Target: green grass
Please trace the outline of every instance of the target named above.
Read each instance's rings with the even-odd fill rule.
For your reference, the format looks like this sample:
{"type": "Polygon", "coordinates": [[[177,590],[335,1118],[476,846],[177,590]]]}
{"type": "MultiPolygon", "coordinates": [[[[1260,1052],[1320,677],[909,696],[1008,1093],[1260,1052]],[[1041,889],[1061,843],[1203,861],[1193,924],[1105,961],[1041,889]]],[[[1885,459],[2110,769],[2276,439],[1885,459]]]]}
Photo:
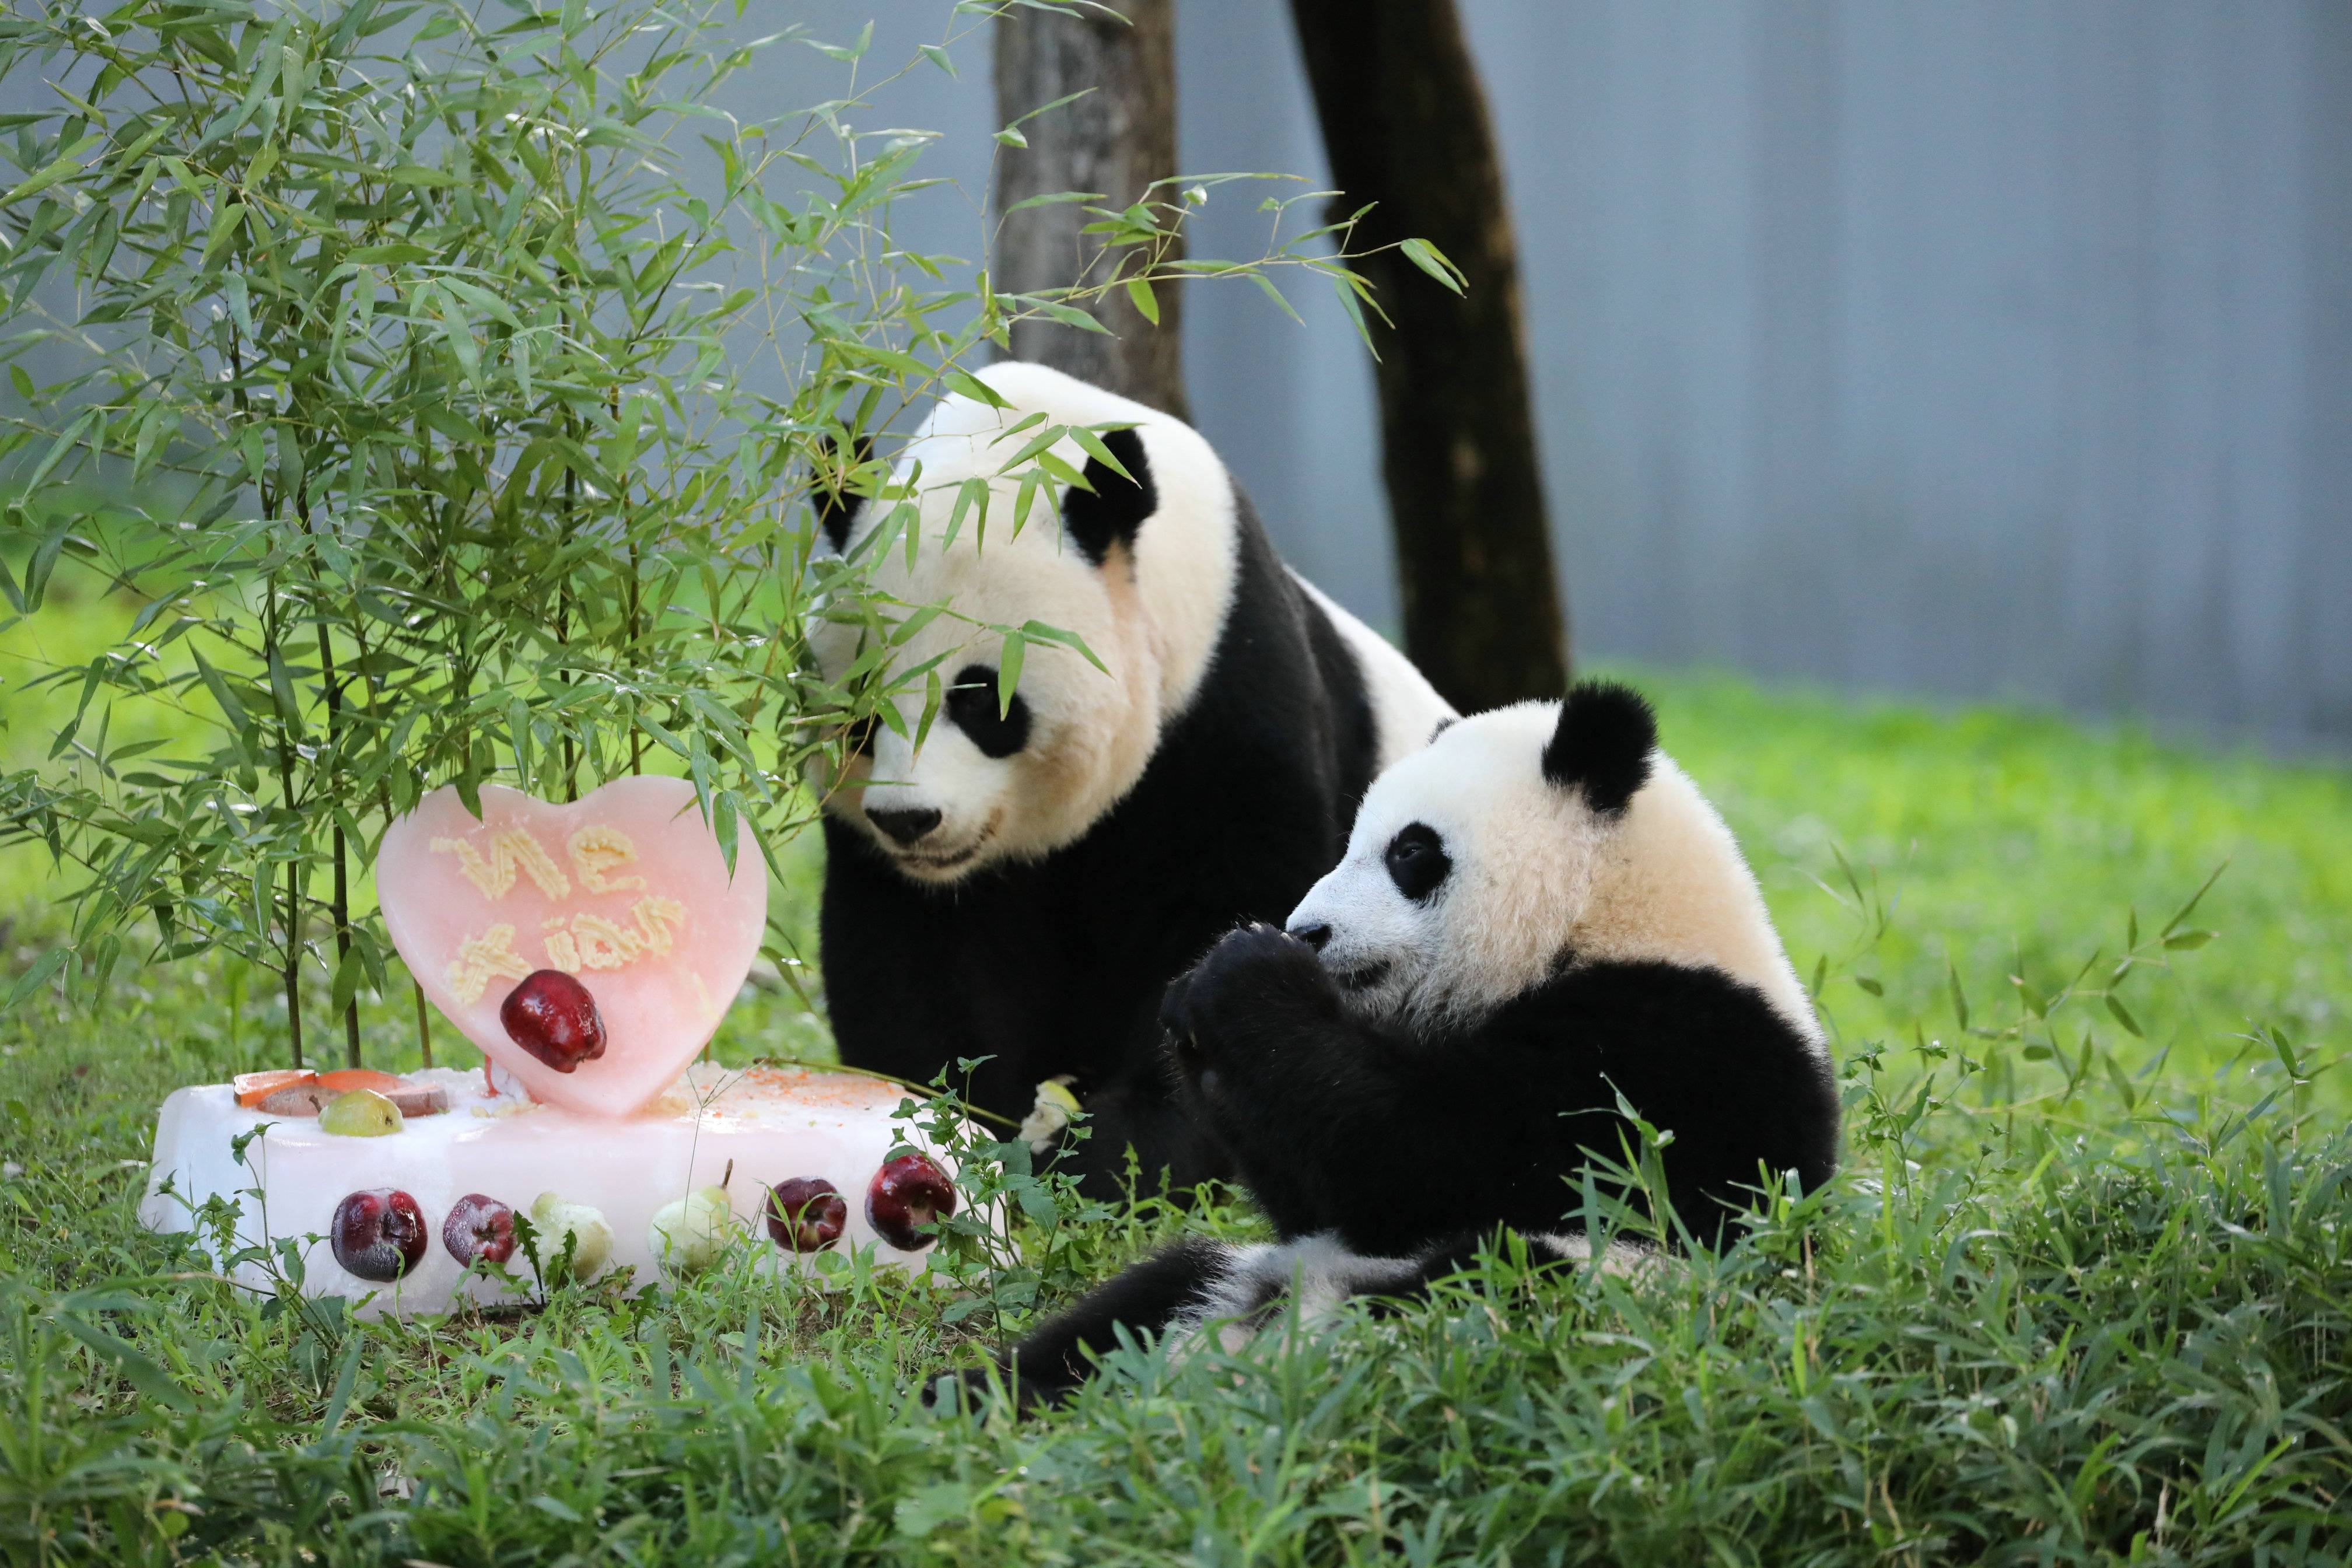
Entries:
{"type": "MultiPolygon", "coordinates": [[[[1852,1075],[1846,1167],[1832,1191],[1769,1218],[1733,1253],[1642,1280],[1520,1268],[1507,1253],[1418,1310],[1174,1365],[1138,1350],[1066,1411],[1033,1421],[931,1415],[910,1394],[921,1374],[972,1352],[938,1290],[880,1279],[776,1292],[738,1269],[633,1301],[590,1289],[520,1318],[366,1324],[290,1312],[194,1275],[196,1261],[132,1223],[154,1105],[169,1086],[270,1062],[283,1012],[267,981],[202,963],[122,979],[101,1016],[69,1017],[39,997],[0,1027],[0,1554],[23,1562],[376,1563],[1067,1563],[2345,1562],[2352,1542],[2352,1161],[2344,1011],[2352,1002],[2352,779],[1991,709],[1953,715],[1636,670],[1660,701],[1664,742],[1718,800],[1748,847],[1801,969],[1827,958],[1823,995],[1852,1075]],[[2203,947],[2160,945],[2174,910],[2223,861],[2229,868],[2179,930],[2219,932],[2203,947]],[[2063,986],[2095,953],[2085,987],[2108,984],[2136,908],[2140,946],[2115,996],[2063,986]]],[[[1177,1228],[1246,1228],[1245,1209],[1144,1206],[1089,1227],[1074,1262],[1097,1275],[1177,1228]]],[[[780,987],[738,1005],[721,1055],[805,1048],[822,1028],[780,987]]],[[[21,972],[56,926],[37,862],[0,864],[18,920],[7,961],[21,972]]],[[[369,1013],[371,1059],[409,1060],[401,1005],[369,1013]]],[[[799,847],[778,895],[805,921],[816,868],[799,847]]],[[[16,707],[10,747],[39,728],[16,707]]]]}
{"type": "MultiPolygon", "coordinates": [[[[1915,1021],[1949,1021],[1948,963],[1968,980],[1972,1001],[1997,1002],[2015,974],[2046,992],[2093,955],[2119,952],[2131,909],[2145,926],[2160,924],[2218,868],[2222,873],[2193,918],[2218,939],[2132,997],[2150,1046],[2137,1046],[2111,1016],[2096,1033],[2137,1065],[2168,1047],[2174,1073],[2207,1074],[2242,1055],[2250,1024],[2270,1022],[2343,1047],[2352,977],[2352,771],[2168,747],[2132,729],[2088,730],[2054,716],[1987,708],[1951,711],[1762,689],[1737,679],[1632,674],[1660,699],[1662,738],[1721,807],[1746,846],[1800,967],[1852,952],[1858,927],[1837,864],[1840,850],[1899,907],[1885,938],[1854,970],[1885,986],[1883,1004],[1847,981],[1825,997],[1849,1033],[1909,1036],[1915,1021]]],[[[2352,1081],[2337,1079],[2335,1102],[2352,1108],[2352,1081]]]]}

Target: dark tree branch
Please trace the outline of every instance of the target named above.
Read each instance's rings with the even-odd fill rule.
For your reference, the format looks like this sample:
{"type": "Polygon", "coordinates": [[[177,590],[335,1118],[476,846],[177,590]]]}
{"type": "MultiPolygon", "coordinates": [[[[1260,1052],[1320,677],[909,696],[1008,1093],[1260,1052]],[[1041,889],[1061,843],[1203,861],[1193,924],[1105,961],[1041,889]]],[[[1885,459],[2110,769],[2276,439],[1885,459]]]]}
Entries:
{"type": "MultiPolygon", "coordinates": [[[[1100,193],[1095,202],[1055,204],[1011,214],[997,236],[992,278],[1000,292],[1025,293],[1100,280],[1109,274],[1099,237],[1081,235],[1087,205],[1122,209],[1141,199],[1150,184],[1176,174],[1173,0],[1115,0],[1116,17],[1095,8],[1076,16],[1023,9],[998,17],[995,33],[995,86],[1000,121],[1008,124],[1056,100],[1092,88],[1087,96],[1022,124],[1027,148],[1003,148],[997,158],[994,197],[999,215],[1031,196],[1069,191],[1100,193]]],[[[1181,359],[1181,288],[1161,284],[1154,289],[1161,321],[1155,329],[1118,290],[1091,305],[1092,314],[1116,335],[1107,336],[1048,321],[1026,321],[1013,329],[1013,355],[1041,362],[1182,418],[1187,416],[1181,359]]]]}
{"type": "Polygon", "coordinates": [[[1486,100],[1452,0],[1291,0],[1342,216],[1367,202],[1379,203],[1356,231],[1352,248],[1391,247],[1412,236],[1433,242],[1465,275],[1466,297],[1445,290],[1391,247],[1356,262],[1395,328],[1374,323],[1385,476],[1398,553],[1406,650],[1443,694],[1467,711],[1565,690],[1567,631],[1551,553],[1528,384],[1513,233],[1486,100]]]}

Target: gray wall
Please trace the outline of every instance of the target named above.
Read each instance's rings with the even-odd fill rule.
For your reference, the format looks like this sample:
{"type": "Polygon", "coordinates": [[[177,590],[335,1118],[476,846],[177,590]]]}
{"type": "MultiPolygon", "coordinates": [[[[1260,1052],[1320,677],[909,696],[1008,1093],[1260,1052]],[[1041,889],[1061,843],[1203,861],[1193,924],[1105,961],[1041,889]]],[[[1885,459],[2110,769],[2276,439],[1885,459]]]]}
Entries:
{"type": "MultiPolygon", "coordinates": [[[[2352,5],[2321,0],[1461,0],[1501,132],[1523,258],[1544,458],[1580,655],[1721,664],[1857,689],[2048,701],[2294,748],[2352,749],[2352,5]]],[[[1297,563],[1378,626],[1395,622],[1368,363],[1328,295],[1293,277],[1303,329],[1244,283],[1192,288],[1185,331],[1194,409],[1297,563]]],[[[1181,144],[1188,170],[1324,171],[1281,0],[1180,0],[1181,144]]],[[[993,114],[984,27],[957,50],[958,79],[921,64],[850,120],[942,132],[921,172],[951,178],[896,215],[901,243],[978,258],[993,114]]],[[[752,6],[746,33],[802,22],[838,42],[877,17],[868,82],[940,37],[948,0],[796,0],[752,6]]],[[[735,97],[755,119],[838,94],[840,68],[791,42],[765,52],[735,97]]],[[[1196,234],[1195,254],[1255,255],[1264,244],[1258,187],[1218,190],[1196,234]]]]}
{"type": "MultiPolygon", "coordinates": [[[[1502,136],[1523,256],[1546,468],[1580,655],[1711,662],[1854,688],[2045,700],[2300,748],[2352,746],[2352,8],[2334,0],[2298,5],[1655,0],[1465,0],[1502,136]]],[[[1301,564],[1377,620],[1391,605],[1372,469],[1369,378],[1334,311],[1302,334],[1238,293],[1195,307],[1191,368],[1196,407],[1301,564]]],[[[1193,166],[1320,168],[1281,7],[1184,1],[1184,153],[1193,166]]]]}

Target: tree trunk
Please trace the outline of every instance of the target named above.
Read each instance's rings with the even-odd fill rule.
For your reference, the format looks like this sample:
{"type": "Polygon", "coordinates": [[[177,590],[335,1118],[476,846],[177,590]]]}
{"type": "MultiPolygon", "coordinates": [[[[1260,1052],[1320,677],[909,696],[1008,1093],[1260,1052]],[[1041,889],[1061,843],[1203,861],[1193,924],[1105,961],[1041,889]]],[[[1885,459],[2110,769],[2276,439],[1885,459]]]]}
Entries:
{"type": "Polygon", "coordinates": [[[1531,407],[1513,234],[1487,106],[1452,0],[1291,0],[1342,216],[1369,201],[1380,204],[1357,228],[1350,248],[1393,246],[1412,236],[1432,242],[1465,274],[1466,295],[1453,294],[1392,248],[1354,263],[1395,326],[1373,321],[1385,476],[1398,553],[1406,651],[1441,692],[1466,711],[1563,692],[1567,679],[1566,629],[1552,559],[1531,407]]]}
{"type": "MultiPolygon", "coordinates": [[[[1050,204],[1004,216],[996,237],[992,283],[1000,292],[1026,293],[1098,281],[1108,275],[1100,237],[1081,235],[1087,205],[1122,209],[1141,199],[1150,184],[1176,174],[1173,0],[1112,0],[1123,20],[1091,8],[1079,16],[1018,8],[997,18],[995,34],[995,89],[1000,122],[1009,124],[1056,100],[1092,88],[1087,96],[1023,123],[1027,148],[1004,147],[997,154],[994,198],[1000,216],[1028,197],[1066,191],[1098,193],[1091,202],[1050,204]]],[[[1119,289],[1091,305],[1091,312],[1114,336],[1048,321],[1026,321],[1012,329],[1013,356],[1044,363],[1181,418],[1188,417],[1181,363],[1181,288],[1160,283],[1154,290],[1160,319],[1154,328],[1119,289]]]]}

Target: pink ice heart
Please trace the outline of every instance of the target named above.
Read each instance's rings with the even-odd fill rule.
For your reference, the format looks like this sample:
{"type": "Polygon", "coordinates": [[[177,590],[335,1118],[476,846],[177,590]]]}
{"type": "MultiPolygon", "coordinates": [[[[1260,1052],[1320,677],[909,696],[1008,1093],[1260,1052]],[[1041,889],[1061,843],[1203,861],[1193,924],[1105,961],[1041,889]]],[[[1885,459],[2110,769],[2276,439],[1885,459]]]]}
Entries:
{"type": "Polygon", "coordinates": [[[482,787],[480,820],[469,815],[452,786],[435,791],[385,832],[377,867],[378,895],[386,927],[399,953],[433,1003],[493,1060],[515,1075],[533,1099],[591,1115],[625,1116],[670,1086],[709,1039],[749,973],[764,926],[767,888],[761,859],[747,843],[731,879],[689,781],[661,775],[614,780],[571,805],[547,803],[502,786],[482,787]],[[541,968],[572,973],[593,994],[607,1032],[604,1054],[562,1073],[511,1040],[499,1022],[500,1005],[520,980],[541,968]]]}

